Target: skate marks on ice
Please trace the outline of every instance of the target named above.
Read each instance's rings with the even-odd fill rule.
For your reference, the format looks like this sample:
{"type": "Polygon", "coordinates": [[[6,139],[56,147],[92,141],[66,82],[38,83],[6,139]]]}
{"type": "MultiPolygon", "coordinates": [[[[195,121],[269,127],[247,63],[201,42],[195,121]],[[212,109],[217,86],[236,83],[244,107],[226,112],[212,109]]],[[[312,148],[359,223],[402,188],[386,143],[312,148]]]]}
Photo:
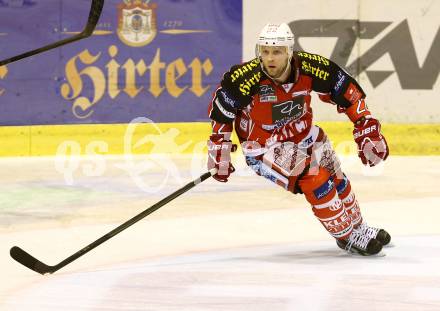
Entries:
{"type": "Polygon", "coordinates": [[[296,243],[273,246],[232,249],[128,263],[97,270],[72,273],[62,273],[42,278],[39,282],[17,292],[4,303],[5,310],[76,310],[229,310],[379,310],[440,310],[440,272],[437,267],[440,256],[439,236],[399,236],[394,239],[394,247],[385,249],[387,257],[371,257],[351,256],[338,249],[333,241],[296,243]]]}

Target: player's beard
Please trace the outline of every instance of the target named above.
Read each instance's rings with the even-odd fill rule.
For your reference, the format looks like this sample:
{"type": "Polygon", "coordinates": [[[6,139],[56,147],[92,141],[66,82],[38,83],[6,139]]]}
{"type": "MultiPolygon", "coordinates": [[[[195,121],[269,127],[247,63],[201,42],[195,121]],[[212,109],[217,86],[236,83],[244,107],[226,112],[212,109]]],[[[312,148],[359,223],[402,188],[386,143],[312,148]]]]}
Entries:
{"type": "Polygon", "coordinates": [[[283,76],[289,69],[289,63],[287,60],[283,67],[281,66],[276,68],[272,68],[268,67],[265,68],[267,73],[270,77],[272,79],[280,82],[284,82],[279,79],[284,77],[283,76]]]}

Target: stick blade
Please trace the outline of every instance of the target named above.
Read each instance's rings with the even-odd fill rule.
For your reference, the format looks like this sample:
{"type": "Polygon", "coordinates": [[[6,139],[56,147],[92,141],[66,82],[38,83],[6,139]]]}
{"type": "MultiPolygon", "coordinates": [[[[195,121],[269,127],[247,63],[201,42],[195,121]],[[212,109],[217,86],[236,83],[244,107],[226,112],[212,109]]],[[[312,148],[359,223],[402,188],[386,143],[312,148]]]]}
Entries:
{"type": "Polygon", "coordinates": [[[15,246],[10,249],[10,254],[12,258],[21,264],[34,271],[40,274],[45,275],[43,274],[53,273],[54,267],[46,265],[19,247],[15,246]]]}

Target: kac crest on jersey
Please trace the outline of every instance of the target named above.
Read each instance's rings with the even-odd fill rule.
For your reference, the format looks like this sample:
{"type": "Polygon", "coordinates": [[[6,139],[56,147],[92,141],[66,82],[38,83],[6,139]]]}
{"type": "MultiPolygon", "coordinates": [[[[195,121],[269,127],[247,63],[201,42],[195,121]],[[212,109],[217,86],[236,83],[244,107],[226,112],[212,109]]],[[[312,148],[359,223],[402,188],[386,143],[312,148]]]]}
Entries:
{"type": "Polygon", "coordinates": [[[155,3],[149,4],[150,0],[123,0],[125,1],[118,6],[118,25],[117,34],[121,41],[129,46],[138,47],[144,46],[150,43],[155,37],[157,33],[156,18],[156,12],[157,4],[155,3]]]}

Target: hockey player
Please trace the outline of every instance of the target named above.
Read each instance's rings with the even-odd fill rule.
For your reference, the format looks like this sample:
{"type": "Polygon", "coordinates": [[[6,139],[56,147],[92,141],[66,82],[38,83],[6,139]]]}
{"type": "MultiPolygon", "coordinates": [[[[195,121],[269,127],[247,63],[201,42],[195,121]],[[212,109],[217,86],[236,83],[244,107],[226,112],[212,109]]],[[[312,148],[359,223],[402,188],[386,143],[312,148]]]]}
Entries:
{"type": "Polygon", "coordinates": [[[368,226],[362,218],[361,212],[348,178],[341,170],[340,163],[324,131],[312,123],[311,93],[316,92],[322,101],[335,105],[339,113],[345,113],[354,125],[353,134],[363,164],[373,166],[386,159],[389,151],[378,120],[373,118],[365,102],[366,95],[355,79],[333,62],[319,55],[294,50],[294,37],[288,24],[266,24],[261,32],[256,47],[256,58],[248,62],[234,66],[224,74],[221,84],[217,89],[209,106],[209,115],[212,125],[212,134],[208,141],[208,168],[217,168],[216,180],[226,182],[234,170],[229,153],[237,148],[230,140],[234,127],[240,141],[247,164],[257,173],[293,193],[303,193],[317,218],[342,249],[364,255],[375,255],[390,242],[391,237],[385,230],[368,226]]]}

